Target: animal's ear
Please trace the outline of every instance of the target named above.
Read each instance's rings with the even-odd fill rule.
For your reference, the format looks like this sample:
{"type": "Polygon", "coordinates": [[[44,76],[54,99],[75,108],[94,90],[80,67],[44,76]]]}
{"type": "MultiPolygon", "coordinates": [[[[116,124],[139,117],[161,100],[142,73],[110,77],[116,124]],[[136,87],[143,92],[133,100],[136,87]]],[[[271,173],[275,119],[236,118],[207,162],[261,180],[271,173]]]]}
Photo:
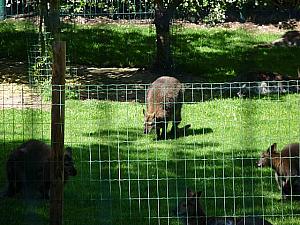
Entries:
{"type": "Polygon", "coordinates": [[[195,192],[193,191],[189,188],[187,188],[186,194],[187,192],[187,197],[194,197],[195,196],[195,192]]]}
{"type": "Polygon", "coordinates": [[[273,143],[270,148],[271,153],[272,152],[275,152],[277,148],[277,143],[273,143]]]}
{"type": "Polygon", "coordinates": [[[155,118],[156,114],[155,116],[155,112],[148,114],[150,118],[155,118]]]}
{"type": "Polygon", "coordinates": [[[67,155],[72,158],[72,149],[69,147],[68,146],[65,150],[65,155],[67,155]]]}

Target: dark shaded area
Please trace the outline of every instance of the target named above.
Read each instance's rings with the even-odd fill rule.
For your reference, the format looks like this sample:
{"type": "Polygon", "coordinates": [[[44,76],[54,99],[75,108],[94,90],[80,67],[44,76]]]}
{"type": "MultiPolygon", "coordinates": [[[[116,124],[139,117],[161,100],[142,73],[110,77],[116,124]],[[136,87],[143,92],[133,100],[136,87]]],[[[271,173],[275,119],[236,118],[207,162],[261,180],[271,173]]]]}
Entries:
{"type": "MultiPolygon", "coordinates": [[[[168,206],[173,207],[176,203],[176,199],[182,199],[186,187],[194,187],[197,183],[197,189],[203,191],[203,201],[208,215],[216,215],[223,216],[223,206],[226,207],[226,215],[236,215],[236,208],[244,207],[248,214],[261,215],[262,202],[267,206],[275,203],[273,199],[266,198],[260,193],[262,189],[261,184],[266,189],[277,191],[275,186],[271,187],[270,174],[263,174],[266,176],[261,179],[259,169],[255,167],[256,158],[251,157],[258,150],[254,149],[233,149],[228,152],[216,152],[211,148],[204,152],[205,147],[217,147],[222,144],[210,141],[200,143],[168,142],[170,146],[168,159],[161,159],[156,157],[156,151],[164,151],[166,150],[149,148],[141,141],[141,148],[137,149],[134,142],[139,139],[138,130],[134,129],[125,130],[102,130],[86,134],[86,136],[91,137],[91,143],[99,137],[103,138],[107,137],[107,142],[96,144],[84,144],[79,147],[74,148],[75,165],[78,170],[78,175],[69,181],[65,187],[65,208],[64,215],[66,224],[85,224],[87,220],[92,224],[117,224],[121,223],[131,224],[142,223],[146,219],[152,220],[158,216],[160,221],[169,215],[168,206]],[[218,210],[215,205],[222,205],[222,209],[218,210]],[[234,151],[235,157],[231,156],[234,151]]],[[[20,199],[4,199],[0,205],[0,218],[5,218],[5,224],[9,225],[16,224],[20,225],[38,223],[47,223],[48,202],[43,201],[35,203],[34,208],[28,208],[28,204],[20,199]]],[[[7,152],[22,141],[1,143],[7,152]]],[[[210,128],[205,128],[194,131],[200,134],[213,132],[210,128]]],[[[272,216],[282,216],[282,211],[275,215],[272,210],[272,216]]],[[[299,209],[293,208],[293,214],[299,213],[299,209]]],[[[1,184],[6,182],[2,175],[1,184]]],[[[283,201],[283,205],[291,203],[283,201]]],[[[1,164],[4,165],[4,157],[1,164]]]]}
{"type": "MultiPolygon", "coordinates": [[[[113,30],[113,26],[105,25],[96,25],[86,29],[84,26],[76,27],[69,27],[69,29],[63,29],[63,39],[67,41],[68,54],[72,63],[84,65],[91,65],[103,67],[146,67],[152,60],[155,48],[154,32],[146,35],[140,32],[142,30],[133,31],[128,29],[128,31],[120,29],[116,26],[113,30]]],[[[67,23],[64,27],[69,26],[67,23]]]]}
{"type": "Polygon", "coordinates": [[[188,124],[183,127],[179,127],[176,132],[176,135],[174,135],[171,131],[167,133],[166,139],[176,139],[182,137],[192,136],[199,135],[203,135],[208,133],[212,133],[214,131],[210,128],[206,128],[194,129],[191,127],[191,124],[188,124]]]}
{"type": "MultiPolygon", "coordinates": [[[[297,70],[299,66],[300,48],[294,47],[273,47],[267,48],[255,47],[259,42],[252,38],[246,38],[241,43],[233,41],[239,35],[232,31],[222,30],[212,33],[205,32],[193,33],[176,32],[172,34],[172,47],[175,69],[173,75],[183,82],[222,82],[232,80],[235,75],[242,76],[250,72],[268,71],[275,72],[292,77],[297,77],[297,70]],[[200,48],[209,49],[204,51],[200,48]]],[[[139,83],[150,83],[160,75],[148,71],[153,62],[155,54],[155,36],[153,28],[150,28],[148,33],[139,28],[135,30],[125,28],[121,29],[116,25],[74,26],[70,24],[64,24],[62,36],[67,42],[68,60],[72,63],[70,80],[75,83],[86,84],[139,83]],[[121,71],[113,72],[108,70],[99,72],[94,67],[131,67],[146,68],[141,70],[128,72],[121,71]]],[[[0,34],[0,57],[2,58],[0,74],[7,75],[7,79],[13,81],[18,80],[10,74],[15,72],[7,69],[6,60],[9,64],[9,58],[17,59],[23,62],[27,61],[28,44],[38,39],[38,34],[33,31],[26,29],[15,30],[13,23],[0,23],[0,29],[6,27],[0,34]]],[[[29,70],[23,66],[24,74],[29,70]]],[[[248,35],[241,32],[241,35],[248,35]]],[[[141,25],[146,27],[151,25],[141,25]]]]}
{"type": "Polygon", "coordinates": [[[17,23],[12,21],[6,22],[5,21],[0,23],[0,58],[11,59],[23,61],[27,61],[28,47],[32,44],[37,43],[38,39],[38,34],[34,26],[31,22],[26,21],[22,23],[17,23]]]}
{"type": "Polygon", "coordinates": [[[265,49],[267,48],[258,48],[254,47],[257,43],[254,39],[250,39],[246,42],[240,43],[238,44],[230,39],[236,37],[236,34],[225,30],[221,30],[211,35],[205,34],[194,34],[186,35],[179,33],[177,35],[178,42],[174,43],[175,64],[177,69],[185,73],[189,73],[201,77],[203,81],[210,82],[222,82],[231,80],[234,76],[230,75],[230,71],[235,71],[235,73],[242,76],[250,71],[258,71],[262,70],[267,71],[274,71],[296,77],[297,71],[299,64],[297,59],[300,57],[300,48],[284,48],[276,47],[265,49]],[[205,40],[205,44],[201,47],[207,47],[217,51],[201,52],[203,51],[195,51],[195,47],[189,43],[196,43],[200,40],[205,40]]]}

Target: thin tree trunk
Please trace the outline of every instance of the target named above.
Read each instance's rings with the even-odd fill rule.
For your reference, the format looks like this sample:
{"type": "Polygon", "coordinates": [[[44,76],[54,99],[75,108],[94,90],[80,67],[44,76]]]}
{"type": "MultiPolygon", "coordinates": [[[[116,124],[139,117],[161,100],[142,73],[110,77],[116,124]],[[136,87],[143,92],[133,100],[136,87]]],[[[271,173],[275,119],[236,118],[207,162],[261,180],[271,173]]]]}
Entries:
{"type": "Polygon", "coordinates": [[[171,72],[173,69],[173,64],[171,48],[171,44],[170,25],[172,17],[176,9],[183,0],[174,0],[168,3],[168,7],[165,9],[163,0],[155,0],[155,4],[156,6],[154,23],[156,28],[156,43],[157,49],[156,56],[153,68],[155,71],[165,73],[171,72]]]}
{"type": "Polygon", "coordinates": [[[172,63],[173,65],[171,54],[170,30],[170,24],[171,16],[169,15],[169,11],[162,6],[158,6],[155,12],[155,18],[154,22],[156,29],[156,57],[154,65],[154,70],[161,72],[168,72],[172,70],[172,63]]]}

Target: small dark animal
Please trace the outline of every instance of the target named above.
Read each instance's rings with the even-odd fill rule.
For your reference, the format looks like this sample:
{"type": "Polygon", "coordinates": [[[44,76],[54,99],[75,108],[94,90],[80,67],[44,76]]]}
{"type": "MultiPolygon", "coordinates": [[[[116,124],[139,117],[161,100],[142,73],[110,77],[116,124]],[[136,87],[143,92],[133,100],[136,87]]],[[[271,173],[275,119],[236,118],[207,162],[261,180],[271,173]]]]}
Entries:
{"type": "Polygon", "coordinates": [[[300,32],[295,30],[290,30],[292,31],[288,31],[282,36],[283,37],[272,42],[272,45],[277,46],[300,46],[300,32]]]}
{"type": "Polygon", "coordinates": [[[233,79],[233,82],[239,82],[231,85],[231,89],[238,91],[237,94],[240,97],[258,95],[274,94],[283,93],[281,94],[288,93],[298,93],[300,89],[298,80],[300,80],[300,74],[298,69],[298,77],[281,74],[275,72],[261,71],[252,71],[239,75],[233,79]]]}
{"type": "MultiPolygon", "coordinates": [[[[50,146],[41,141],[35,140],[31,140],[24,143],[13,151],[10,155],[7,162],[6,167],[7,176],[8,182],[8,186],[6,191],[2,196],[12,197],[19,193],[21,193],[26,197],[30,198],[34,197],[36,192],[40,192],[40,193],[45,199],[49,199],[50,179],[50,159],[51,155],[50,146]]],[[[77,172],[74,166],[72,155],[72,150],[68,146],[64,154],[64,181],[66,182],[69,176],[75,176],[77,172]]]]}
{"type": "Polygon", "coordinates": [[[233,218],[235,217],[207,217],[200,202],[201,192],[194,192],[188,189],[186,194],[187,198],[178,203],[178,207],[173,210],[174,214],[180,217],[184,225],[272,225],[271,223],[259,217],[252,216],[233,218]]]}
{"type": "Polygon", "coordinates": [[[152,83],[147,92],[146,105],[146,113],[144,110],[144,133],[146,134],[150,132],[154,128],[156,129],[157,139],[165,139],[167,130],[168,121],[172,121],[173,125],[171,131],[173,135],[177,129],[179,124],[181,121],[181,111],[183,99],[183,86],[180,81],[173,77],[164,76],[160,77],[152,83]]]}
{"type": "Polygon", "coordinates": [[[273,143],[267,150],[261,154],[261,159],[257,162],[257,166],[262,167],[272,167],[275,172],[275,176],[278,187],[281,190],[283,198],[286,198],[286,194],[291,194],[289,190],[291,189],[291,183],[293,188],[293,182],[295,178],[298,178],[300,169],[299,166],[299,143],[290,144],[284,147],[281,152],[277,152],[277,143],[273,143]]]}

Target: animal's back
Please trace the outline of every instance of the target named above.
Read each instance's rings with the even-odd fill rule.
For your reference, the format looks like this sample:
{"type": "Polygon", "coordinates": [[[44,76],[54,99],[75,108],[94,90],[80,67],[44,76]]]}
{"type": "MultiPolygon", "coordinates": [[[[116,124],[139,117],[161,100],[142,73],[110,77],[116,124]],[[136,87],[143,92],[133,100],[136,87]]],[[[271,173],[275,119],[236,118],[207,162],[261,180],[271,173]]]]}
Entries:
{"type": "Polygon", "coordinates": [[[299,150],[300,143],[293,143],[288,145],[287,145],[283,148],[281,152],[281,156],[286,157],[299,157],[299,153],[300,149],[299,150]]]}
{"type": "Polygon", "coordinates": [[[176,104],[179,108],[182,103],[183,99],[183,86],[177,78],[166,76],[162,76],[153,82],[148,90],[147,95],[147,109],[148,113],[152,113],[155,112],[162,113],[159,111],[165,110],[170,113],[172,113],[172,110],[175,104],[176,104]]]}
{"type": "Polygon", "coordinates": [[[282,158],[282,165],[286,168],[281,168],[285,170],[285,174],[296,175],[300,175],[300,168],[299,163],[300,165],[299,158],[299,143],[291,143],[293,144],[286,145],[282,150],[280,154],[282,158]]]}
{"type": "Polygon", "coordinates": [[[23,191],[28,192],[33,192],[40,188],[43,182],[49,181],[49,167],[50,147],[44,143],[40,141],[36,140],[31,140],[26,142],[14,150],[10,155],[7,162],[7,175],[9,186],[8,195],[12,196],[18,192],[23,191]]]}

